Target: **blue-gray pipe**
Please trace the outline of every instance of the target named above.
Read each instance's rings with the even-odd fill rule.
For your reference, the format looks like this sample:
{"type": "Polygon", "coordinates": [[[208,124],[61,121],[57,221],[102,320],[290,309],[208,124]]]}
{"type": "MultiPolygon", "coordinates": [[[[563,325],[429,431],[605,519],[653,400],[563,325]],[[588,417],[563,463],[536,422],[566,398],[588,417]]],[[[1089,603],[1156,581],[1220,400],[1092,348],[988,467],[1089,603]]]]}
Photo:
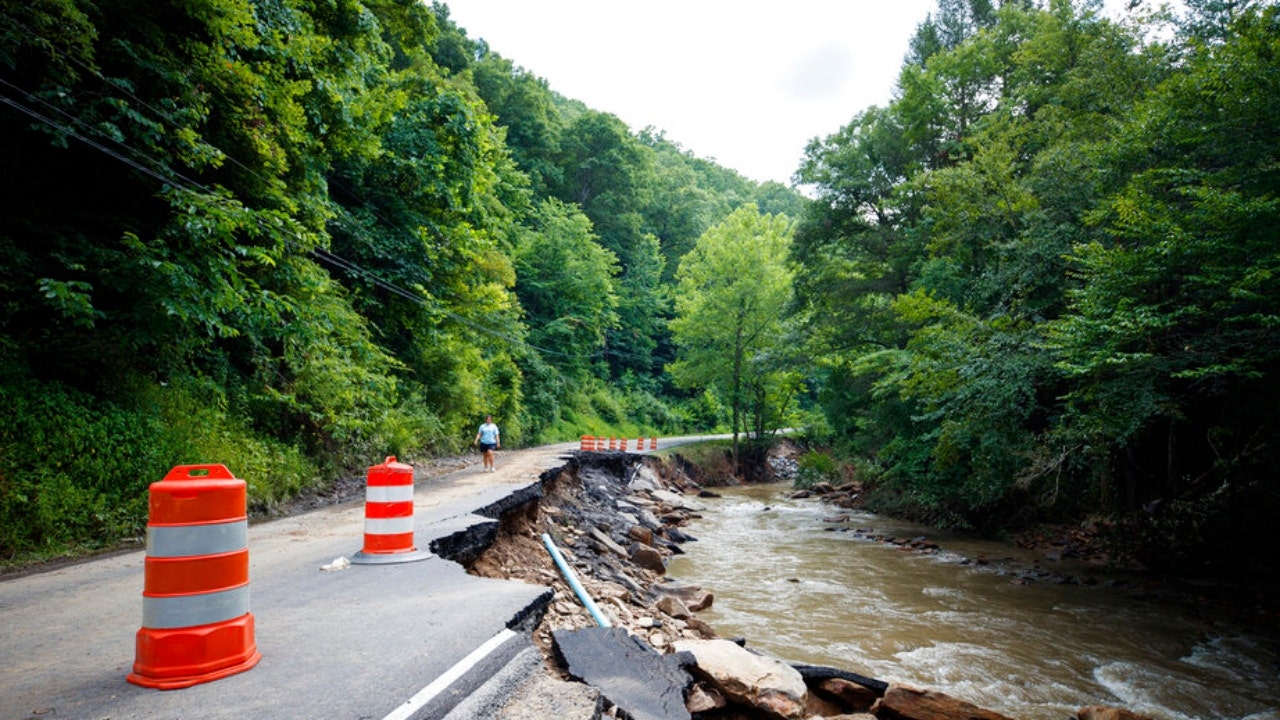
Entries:
{"type": "Polygon", "coordinates": [[[611,622],[603,615],[590,596],[583,587],[559,550],[547,533],[543,533],[541,537],[545,546],[561,573],[565,578],[570,586],[599,626],[607,628],[612,627],[611,622]]]}

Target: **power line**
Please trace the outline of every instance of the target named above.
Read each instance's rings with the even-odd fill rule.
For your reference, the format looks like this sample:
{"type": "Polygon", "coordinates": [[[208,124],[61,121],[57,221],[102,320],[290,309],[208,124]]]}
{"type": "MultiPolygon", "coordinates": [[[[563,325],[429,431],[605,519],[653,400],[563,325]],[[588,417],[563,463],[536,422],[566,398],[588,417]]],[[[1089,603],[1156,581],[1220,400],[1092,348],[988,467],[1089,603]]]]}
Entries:
{"type": "MultiPolygon", "coordinates": [[[[175,171],[156,159],[120,140],[108,138],[112,143],[164,170],[159,171],[100,143],[7,95],[0,93],[0,101],[24,114],[117,160],[168,186],[195,194],[198,189],[201,193],[226,201],[210,188],[175,171]],[[162,173],[174,173],[180,181],[162,173]]],[[[479,324],[443,306],[430,304],[420,295],[400,287],[351,261],[322,248],[304,249],[297,243],[286,238],[285,242],[296,249],[303,250],[316,259],[366,279],[385,290],[478,331],[547,355],[572,358],[576,355],[534,345],[523,339],[479,324]]],[[[48,107],[102,137],[102,132],[0,77],[0,83],[48,107]]],[[[651,357],[604,348],[586,357],[610,356],[650,361],[651,357]]],[[[222,154],[259,177],[255,172],[228,154],[222,154]]],[[[262,219],[254,215],[254,220],[265,229],[262,219]]],[[[156,110],[166,121],[174,122],[156,110]]],[[[357,195],[348,191],[354,197],[368,203],[357,195]]],[[[155,109],[143,102],[144,107],[155,109]]],[[[369,208],[377,214],[376,208],[369,208]]]]}

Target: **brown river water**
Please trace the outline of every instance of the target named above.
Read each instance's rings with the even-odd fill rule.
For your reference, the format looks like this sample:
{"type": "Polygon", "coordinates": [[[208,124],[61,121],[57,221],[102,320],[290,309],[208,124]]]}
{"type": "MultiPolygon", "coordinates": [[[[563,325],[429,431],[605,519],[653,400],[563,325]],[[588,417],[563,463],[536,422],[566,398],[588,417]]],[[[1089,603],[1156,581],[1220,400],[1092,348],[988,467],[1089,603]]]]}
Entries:
{"type": "Polygon", "coordinates": [[[1024,585],[1003,561],[978,566],[964,558],[1008,558],[1018,552],[1006,545],[944,535],[926,528],[853,510],[849,527],[873,529],[878,534],[909,538],[926,534],[942,546],[938,554],[913,553],[848,532],[837,532],[822,519],[840,512],[816,499],[787,499],[782,484],[715,489],[724,497],[699,500],[703,516],[684,530],[697,538],[669,563],[670,578],[703,586],[716,596],[713,607],[698,614],[724,637],[746,637],[749,646],[788,661],[833,666],[885,680],[938,690],[1019,719],[1064,720],[1084,705],[1115,705],[1160,719],[1213,718],[1280,720],[1280,650],[1274,637],[1265,638],[1226,625],[1193,618],[1179,607],[1119,592],[1104,580],[1093,586],[1034,581],[1024,585]]]}

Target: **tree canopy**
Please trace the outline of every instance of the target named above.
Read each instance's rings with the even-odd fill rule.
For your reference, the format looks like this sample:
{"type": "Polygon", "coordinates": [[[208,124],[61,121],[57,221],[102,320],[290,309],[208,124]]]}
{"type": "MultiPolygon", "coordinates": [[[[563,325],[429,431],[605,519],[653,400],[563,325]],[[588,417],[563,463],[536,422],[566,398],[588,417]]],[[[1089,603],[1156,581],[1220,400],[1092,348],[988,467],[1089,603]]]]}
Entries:
{"type": "Polygon", "coordinates": [[[1162,13],[1133,13],[1124,24],[1102,18],[1097,3],[1005,3],[993,13],[986,3],[945,3],[920,29],[900,75],[898,96],[887,107],[866,110],[838,132],[810,144],[797,177],[816,188],[816,200],[796,231],[797,286],[810,347],[824,369],[821,384],[828,422],[847,448],[864,458],[882,506],[963,527],[1007,526],[1012,521],[1103,511],[1118,522],[1116,538],[1149,560],[1202,567],[1225,542],[1237,549],[1263,514],[1280,509],[1280,487],[1266,467],[1275,460],[1276,336],[1276,146],[1277,7],[1269,2],[1189,3],[1189,14],[1171,31],[1159,32],[1162,13]]]}
{"type": "Polygon", "coordinates": [[[575,436],[593,426],[641,432],[680,427],[684,398],[660,379],[671,276],[665,269],[705,227],[759,195],[775,202],[801,202],[695,157],[657,135],[634,132],[615,117],[553,93],[547,82],[499,55],[450,21],[447,6],[377,0],[210,0],[204,3],[57,0],[6,4],[0,14],[0,158],[6,171],[0,181],[0,326],[0,556],[134,536],[145,520],[145,487],[179,462],[221,462],[247,478],[254,511],[267,512],[293,495],[364,467],[371,457],[456,451],[485,413],[498,417],[511,444],[575,436]]]}
{"type": "MultiPolygon", "coordinates": [[[[761,215],[754,204],[741,207],[705,232],[680,262],[675,298],[676,315],[670,324],[678,350],[677,359],[667,367],[678,385],[714,391],[730,406],[736,465],[738,437],[749,402],[749,390],[777,385],[783,369],[767,360],[782,348],[784,319],[792,296],[791,272],[786,262],[790,247],[792,229],[786,216],[761,215]]],[[[755,411],[761,415],[765,408],[756,406],[755,411]]]]}
{"type": "Polygon", "coordinates": [[[1253,534],[1279,511],[1280,392],[1280,181],[1277,177],[1280,10],[1274,0],[1188,0],[1181,16],[1133,2],[1122,21],[1103,17],[1098,0],[942,0],[911,39],[890,103],[851,111],[849,123],[808,144],[791,187],[751,181],[665,138],[570,98],[453,23],[446,5],[372,0],[208,0],[203,3],[52,0],[6,4],[0,14],[0,328],[0,556],[18,557],[134,537],[144,523],[146,484],[180,462],[222,462],[248,480],[254,512],[269,513],[286,500],[391,453],[407,457],[457,451],[485,413],[496,416],[511,444],[594,434],[722,429],[759,434],[788,423],[851,458],[875,508],[957,527],[996,531],[1027,522],[1102,517],[1118,546],[1158,566],[1198,569],[1227,556],[1239,567],[1275,569],[1253,534]]]}

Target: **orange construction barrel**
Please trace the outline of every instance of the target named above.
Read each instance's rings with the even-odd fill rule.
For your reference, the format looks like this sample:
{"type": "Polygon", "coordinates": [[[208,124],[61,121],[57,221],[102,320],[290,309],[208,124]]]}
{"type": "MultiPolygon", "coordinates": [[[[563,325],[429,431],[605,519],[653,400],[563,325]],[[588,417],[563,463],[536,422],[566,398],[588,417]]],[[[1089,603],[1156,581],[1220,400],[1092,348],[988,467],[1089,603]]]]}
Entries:
{"type": "Polygon", "coordinates": [[[589,435],[582,435],[580,442],[580,451],[594,451],[594,437],[589,435]]]}
{"type": "Polygon", "coordinates": [[[250,669],[261,659],[254,640],[254,619],[249,610],[249,557],[248,553],[246,482],[235,478],[224,465],[189,465],[174,467],[163,480],[150,485],[143,599],[143,621],[136,637],[136,655],[132,673],[126,679],[133,684],[158,689],[177,689],[218,679],[250,669]]]}
{"type": "Polygon", "coordinates": [[[363,549],[352,556],[351,562],[357,564],[379,564],[400,563],[421,560],[431,557],[430,553],[418,551],[414,544],[414,490],[412,465],[397,462],[395,456],[390,456],[381,464],[369,468],[367,475],[364,540],[363,549]]]}

